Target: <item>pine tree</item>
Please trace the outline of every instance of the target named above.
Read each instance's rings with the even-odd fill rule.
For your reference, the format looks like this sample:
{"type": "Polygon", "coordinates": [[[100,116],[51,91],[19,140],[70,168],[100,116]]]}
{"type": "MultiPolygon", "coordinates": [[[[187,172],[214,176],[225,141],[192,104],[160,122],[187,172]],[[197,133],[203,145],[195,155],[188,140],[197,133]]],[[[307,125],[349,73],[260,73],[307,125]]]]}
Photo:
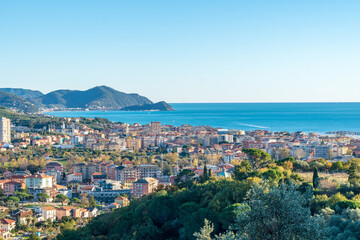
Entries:
{"type": "Polygon", "coordinates": [[[317,168],[314,168],[313,177],[313,186],[314,188],[318,188],[319,186],[319,179],[320,181],[319,177],[318,170],[317,168]]]}
{"type": "Polygon", "coordinates": [[[89,206],[92,207],[96,207],[97,205],[95,200],[94,195],[92,195],[89,202],[89,206]]]}
{"type": "Polygon", "coordinates": [[[351,161],[350,166],[348,172],[349,173],[348,180],[349,182],[353,182],[357,180],[358,178],[357,174],[358,170],[358,165],[356,161],[351,161]]]}
{"type": "Polygon", "coordinates": [[[207,181],[208,179],[208,174],[207,176],[208,172],[206,165],[204,167],[203,174],[201,178],[201,182],[203,183],[207,181]]]}

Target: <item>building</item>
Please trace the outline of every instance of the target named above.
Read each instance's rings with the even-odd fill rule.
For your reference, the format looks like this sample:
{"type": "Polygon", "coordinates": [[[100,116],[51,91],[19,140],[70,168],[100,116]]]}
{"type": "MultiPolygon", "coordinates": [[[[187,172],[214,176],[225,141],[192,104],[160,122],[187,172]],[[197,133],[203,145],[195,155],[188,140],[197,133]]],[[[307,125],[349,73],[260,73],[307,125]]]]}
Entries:
{"type": "Polygon", "coordinates": [[[8,196],[13,195],[15,191],[18,191],[23,188],[23,184],[19,182],[14,181],[11,181],[4,183],[4,192],[6,196],[8,196]]]}
{"type": "Polygon", "coordinates": [[[161,123],[159,122],[154,122],[156,121],[152,122],[151,121],[150,130],[151,134],[153,135],[157,135],[161,134],[161,123]]]}
{"type": "Polygon", "coordinates": [[[4,218],[0,220],[1,228],[1,230],[4,230],[9,232],[13,229],[14,229],[16,225],[16,221],[11,219],[5,218],[4,218]]]}
{"type": "Polygon", "coordinates": [[[148,164],[144,164],[135,167],[136,174],[136,178],[138,179],[145,178],[156,178],[161,176],[162,174],[161,169],[156,165],[148,164]]]}
{"type": "Polygon", "coordinates": [[[73,165],[73,168],[76,173],[82,173],[82,176],[83,180],[91,180],[91,175],[96,172],[97,172],[97,166],[95,164],[89,163],[78,163],[80,164],[73,165]]]}
{"type": "Polygon", "coordinates": [[[33,215],[33,211],[30,209],[20,209],[15,213],[13,214],[14,218],[18,219],[19,223],[22,224],[30,224],[31,219],[33,215]]]}
{"type": "Polygon", "coordinates": [[[45,220],[55,221],[56,219],[56,209],[52,206],[46,206],[48,207],[43,207],[40,209],[44,220],[47,221],[45,220]]]}
{"type": "Polygon", "coordinates": [[[16,226],[16,221],[11,219],[5,218],[4,218],[0,220],[0,238],[5,239],[7,239],[11,237],[11,230],[15,228],[16,226]]]}
{"type": "Polygon", "coordinates": [[[329,157],[330,146],[316,146],[314,149],[314,157],[317,158],[321,158],[328,159],[329,157]]]}
{"type": "Polygon", "coordinates": [[[135,171],[133,167],[130,167],[126,165],[122,165],[118,167],[117,167],[114,169],[115,173],[115,180],[120,181],[123,183],[124,183],[126,179],[135,178],[136,176],[136,175],[135,171]]]}
{"type": "Polygon", "coordinates": [[[57,220],[61,220],[62,218],[68,216],[66,217],[71,217],[72,213],[72,210],[75,208],[68,206],[63,206],[61,207],[56,209],[56,218],[57,220]]]}
{"type": "Polygon", "coordinates": [[[11,124],[10,119],[9,119],[2,117],[0,119],[0,142],[6,143],[9,144],[11,143],[11,124]]]}
{"type": "Polygon", "coordinates": [[[35,174],[26,178],[26,187],[28,188],[32,188],[34,189],[39,188],[43,189],[44,188],[52,188],[53,186],[53,178],[50,176],[43,174],[35,174]]]}
{"type": "Polygon", "coordinates": [[[127,148],[131,150],[137,150],[141,149],[142,145],[141,144],[141,139],[131,138],[133,139],[126,139],[127,148]]]}
{"type": "Polygon", "coordinates": [[[125,207],[129,205],[130,202],[128,198],[124,196],[119,196],[115,199],[115,203],[120,204],[121,207],[125,207]]]}
{"type": "Polygon", "coordinates": [[[100,172],[96,172],[92,174],[91,177],[91,183],[95,183],[101,180],[103,180],[107,179],[107,178],[106,174],[98,173],[100,172]]]}
{"type": "Polygon", "coordinates": [[[82,182],[83,180],[82,173],[78,173],[76,172],[74,173],[68,174],[67,177],[67,182],[70,183],[82,182]]]}
{"type": "Polygon", "coordinates": [[[45,169],[46,167],[46,171],[56,171],[63,172],[63,165],[61,163],[54,161],[52,162],[48,162],[50,163],[46,164],[45,169]]]}
{"type": "Polygon", "coordinates": [[[154,178],[149,177],[149,178],[138,179],[138,180],[134,182],[132,186],[132,190],[133,196],[137,197],[141,197],[144,195],[154,192],[155,190],[158,186],[158,180],[154,178]]]}

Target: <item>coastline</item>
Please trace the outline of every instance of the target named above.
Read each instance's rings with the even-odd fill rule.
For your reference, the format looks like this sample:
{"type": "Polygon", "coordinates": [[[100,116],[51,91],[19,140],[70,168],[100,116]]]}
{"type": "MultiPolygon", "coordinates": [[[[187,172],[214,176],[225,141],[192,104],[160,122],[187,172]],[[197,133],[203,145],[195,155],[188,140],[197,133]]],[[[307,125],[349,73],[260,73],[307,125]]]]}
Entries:
{"type": "Polygon", "coordinates": [[[169,125],[180,126],[184,124],[188,124],[194,126],[211,126],[215,128],[221,128],[245,130],[251,130],[262,129],[274,132],[282,131],[293,132],[297,131],[323,133],[330,132],[343,131],[356,132],[360,131],[358,124],[360,121],[360,103],[296,103],[192,103],[173,103],[171,104],[177,111],[133,111],[111,110],[97,110],[81,111],[77,108],[70,111],[43,111],[42,114],[60,117],[87,117],[91,118],[98,117],[105,118],[114,122],[124,122],[130,124],[138,123],[143,125],[155,121],[159,121],[165,125],[169,125]]]}

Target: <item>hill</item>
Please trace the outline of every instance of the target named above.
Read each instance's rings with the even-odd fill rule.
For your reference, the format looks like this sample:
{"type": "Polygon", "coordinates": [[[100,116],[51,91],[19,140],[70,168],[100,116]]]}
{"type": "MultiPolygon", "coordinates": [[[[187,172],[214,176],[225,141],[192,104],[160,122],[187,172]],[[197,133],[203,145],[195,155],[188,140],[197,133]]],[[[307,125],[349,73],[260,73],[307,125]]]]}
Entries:
{"type": "Polygon", "coordinates": [[[118,91],[106,86],[100,86],[87,90],[83,91],[71,90],[59,90],[51,92],[38,98],[34,99],[40,106],[58,108],[70,108],[93,109],[111,109],[115,110],[130,106],[149,104],[152,104],[152,101],[144,97],[137,94],[128,94],[118,91]]]}
{"type": "Polygon", "coordinates": [[[234,220],[235,216],[232,211],[236,203],[241,202],[252,184],[245,182],[223,180],[221,181],[212,181],[205,184],[199,184],[190,189],[186,189],[176,190],[176,187],[160,191],[131,202],[130,206],[116,210],[112,213],[101,215],[97,217],[86,226],[75,231],[65,231],[57,239],[65,240],[76,239],[184,239],[194,239],[193,234],[198,231],[204,224],[205,218],[214,223],[217,234],[228,228],[230,223],[234,220]]]}
{"type": "Polygon", "coordinates": [[[152,104],[148,104],[133,106],[126,107],[121,110],[130,111],[175,111],[175,109],[170,106],[170,105],[163,101],[160,102],[152,104]]]}
{"type": "Polygon", "coordinates": [[[14,94],[20,97],[27,99],[32,99],[40,97],[44,95],[42,92],[35,90],[26,89],[18,88],[0,88],[1,91],[3,91],[14,94]]]}
{"type": "Polygon", "coordinates": [[[40,109],[32,103],[31,103],[27,100],[14,94],[0,90],[0,106],[16,110],[16,111],[28,113],[36,112],[40,109]]]}

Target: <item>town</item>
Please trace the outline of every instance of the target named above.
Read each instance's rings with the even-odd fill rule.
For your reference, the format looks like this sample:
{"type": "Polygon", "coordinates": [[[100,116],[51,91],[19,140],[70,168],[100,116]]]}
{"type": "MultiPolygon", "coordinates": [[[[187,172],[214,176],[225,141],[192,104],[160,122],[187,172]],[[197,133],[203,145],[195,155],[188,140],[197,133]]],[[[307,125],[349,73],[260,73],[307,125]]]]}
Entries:
{"type": "Polygon", "coordinates": [[[337,132],[324,134],[297,132],[292,133],[263,130],[246,131],[199,126],[184,125],[180,126],[163,125],[159,122],[152,122],[146,125],[119,123],[108,123],[102,128],[97,127],[93,128],[81,118],[61,118],[54,124],[39,128],[12,123],[10,119],[2,117],[0,121],[0,171],[1,175],[0,186],[0,206],[1,220],[0,237],[4,239],[20,236],[32,239],[48,236],[55,236],[60,230],[77,228],[85,225],[88,220],[100,214],[128,206],[131,201],[165,187],[176,184],[178,177],[183,175],[184,170],[191,171],[195,178],[201,177],[205,172],[216,178],[232,178],[235,168],[248,156],[244,149],[259,149],[271,155],[273,160],[293,159],[293,167],[301,170],[315,164],[320,171],[330,171],[340,164],[360,156],[360,141],[357,137],[357,133],[337,132]]]}

